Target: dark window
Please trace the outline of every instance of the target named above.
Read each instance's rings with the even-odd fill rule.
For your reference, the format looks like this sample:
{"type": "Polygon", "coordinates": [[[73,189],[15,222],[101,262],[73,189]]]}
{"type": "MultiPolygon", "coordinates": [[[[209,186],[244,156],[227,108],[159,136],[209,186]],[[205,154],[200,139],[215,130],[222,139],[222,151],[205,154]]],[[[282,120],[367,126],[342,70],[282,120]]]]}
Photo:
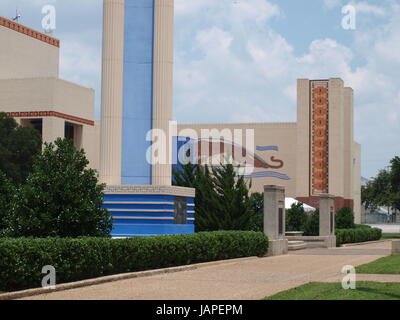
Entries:
{"type": "Polygon", "coordinates": [[[70,123],[66,122],[65,123],[65,138],[70,140],[73,141],[74,141],[74,125],[70,123]]]}
{"type": "Polygon", "coordinates": [[[43,120],[41,119],[33,119],[30,121],[33,128],[39,132],[42,137],[43,125],[43,120]]]}
{"type": "Polygon", "coordinates": [[[279,235],[283,235],[283,208],[279,208],[279,218],[278,216],[279,222],[279,235]]]}
{"type": "Polygon", "coordinates": [[[174,220],[174,224],[187,224],[187,201],[186,197],[175,197],[175,201],[174,220]]]}

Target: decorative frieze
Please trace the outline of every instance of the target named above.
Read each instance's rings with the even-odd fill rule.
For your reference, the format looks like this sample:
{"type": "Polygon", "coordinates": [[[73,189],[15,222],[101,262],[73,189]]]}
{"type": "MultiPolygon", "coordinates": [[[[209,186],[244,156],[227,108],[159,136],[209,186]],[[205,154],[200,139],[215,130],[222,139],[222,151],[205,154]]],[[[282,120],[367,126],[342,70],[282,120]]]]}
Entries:
{"type": "Polygon", "coordinates": [[[318,195],[322,193],[328,193],[329,185],[329,81],[311,81],[311,113],[310,122],[311,134],[311,166],[310,170],[311,174],[311,195],[318,195]]]}
{"type": "Polygon", "coordinates": [[[49,44],[59,48],[60,46],[60,40],[57,39],[49,36],[43,33],[39,32],[27,27],[8,19],[4,18],[5,17],[0,17],[0,26],[2,26],[15,31],[21,33],[38,40],[49,44]]]}

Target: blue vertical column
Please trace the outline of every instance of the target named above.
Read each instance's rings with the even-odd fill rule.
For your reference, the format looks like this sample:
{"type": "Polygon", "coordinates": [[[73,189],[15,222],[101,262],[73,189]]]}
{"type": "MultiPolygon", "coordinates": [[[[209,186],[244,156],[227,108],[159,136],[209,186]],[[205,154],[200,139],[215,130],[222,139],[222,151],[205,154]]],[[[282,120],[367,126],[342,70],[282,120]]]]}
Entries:
{"type": "Polygon", "coordinates": [[[147,150],[151,147],[151,142],[146,140],[146,135],[152,128],[153,88],[154,9],[154,0],[125,0],[125,19],[124,42],[124,70],[122,139],[121,183],[127,185],[150,185],[152,180],[152,168],[150,163],[146,159],[147,150]]]}

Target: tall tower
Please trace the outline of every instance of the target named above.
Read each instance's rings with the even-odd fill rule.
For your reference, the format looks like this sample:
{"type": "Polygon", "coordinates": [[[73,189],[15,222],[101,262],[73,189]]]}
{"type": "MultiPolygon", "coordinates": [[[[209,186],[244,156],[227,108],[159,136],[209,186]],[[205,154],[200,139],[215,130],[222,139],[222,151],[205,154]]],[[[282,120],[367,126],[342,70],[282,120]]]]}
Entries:
{"type": "MultiPolygon", "coordinates": [[[[152,129],[161,129],[168,135],[169,122],[172,118],[173,72],[173,38],[174,0],[104,0],[102,98],[101,135],[101,166],[100,173],[102,181],[111,185],[171,185],[171,164],[151,164],[146,157],[152,145],[149,133],[152,129]]],[[[168,155],[164,158],[170,159],[170,146],[166,145],[164,151],[168,155]]]]}
{"type": "Polygon", "coordinates": [[[339,209],[345,206],[354,209],[356,224],[361,222],[360,208],[361,202],[360,196],[359,145],[353,141],[353,89],[344,86],[343,80],[339,78],[329,78],[331,79],[320,80],[298,79],[297,150],[297,161],[296,192],[298,200],[314,207],[319,207],[320,194],[332,193],[335,197],[335,208],[339,209]]]}
{"type": "Polygon", "coordinates": [[[101,130],[101,141],[100,172],[101,180],[108,185],[105,192],[104,208],[108,209],[114,220],[113,236],[119,237],[145,235],[190,233],[194,232],[194,189],[171,186],[171,154],[169,123],[172,117],[173,73],[173,40],[174,0],[104,0],[103,34],[101,130]],[[165,141],[161,142],[162,150],[153,148],[160,131],[165,132],[165,141]],[[153,155],[163,154],[159,162],[153,155]]]}

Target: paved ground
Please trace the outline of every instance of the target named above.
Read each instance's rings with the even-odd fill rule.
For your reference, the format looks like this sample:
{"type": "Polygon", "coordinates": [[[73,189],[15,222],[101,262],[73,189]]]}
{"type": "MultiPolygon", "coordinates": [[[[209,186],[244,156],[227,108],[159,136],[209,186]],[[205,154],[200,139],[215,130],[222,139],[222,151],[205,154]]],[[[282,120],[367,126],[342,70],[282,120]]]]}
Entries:
{"type": "Polygon", "coordinates": [[[282,256],[274,257],[248,259],[243,261],[229,262],[176,273],[140,278],[119,281],[35,296],[26,299],[56,300],[60,299],[67,300],[74,299],[95,300],[100,299],[169,300],[190,300],[261,299],[267,296],[313,281],[340,281],[342,277],[341,270],[344,265],[351,265],[355,266],[373,261],[383,256],[390,254],[390,241],[344,248],[326,249],[308,249],[282,256]]]}
{"type": "Polygon", "coordinates": [[[369,224],[370,226],[382,229],[383,233],[400,233],[400,224],[369,224]]]}

